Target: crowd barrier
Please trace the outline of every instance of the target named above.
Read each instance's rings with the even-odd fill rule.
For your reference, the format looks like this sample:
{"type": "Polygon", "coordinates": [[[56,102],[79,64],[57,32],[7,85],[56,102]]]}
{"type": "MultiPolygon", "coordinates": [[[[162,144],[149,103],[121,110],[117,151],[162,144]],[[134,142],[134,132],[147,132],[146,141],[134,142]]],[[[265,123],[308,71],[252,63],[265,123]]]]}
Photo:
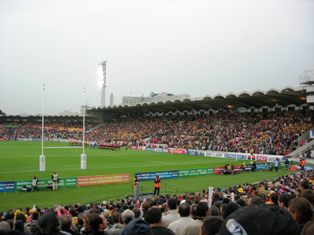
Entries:
{"type": "MultiPolygon", "coordinates": [[[[114,175],[89,176],[70,177],[60,178],[59,177],[58,188],[80,187],[87,186],[105,184],[123,183],[130,182],[130,178],[129,174],[116,174],[114,175]]],[[[15,181],[8,181],[0,182],[0,192],[17,192],[24,191],[21,189],[25,186],[27,190],[32,188],[32,180],[17,180],[15,181]]],[[[41,190],[52,189],[52,183],[51,179],[39,179],[38,184],[38,189],[41,190]]]]}

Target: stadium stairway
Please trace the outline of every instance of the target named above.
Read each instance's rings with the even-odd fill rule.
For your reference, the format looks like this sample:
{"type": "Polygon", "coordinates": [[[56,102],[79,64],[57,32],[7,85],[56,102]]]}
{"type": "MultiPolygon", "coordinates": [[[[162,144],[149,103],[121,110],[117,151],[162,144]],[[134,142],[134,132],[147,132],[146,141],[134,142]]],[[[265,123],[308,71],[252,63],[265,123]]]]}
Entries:
{"type": "Polygon", "coordinates": [[[314,146],[314,139],[310,141],[302,146],[298,148],[287,156],[294,158],[295,158],[299,157],[300,153],[301,153],[306,150],[312,146],[314,146]]]}

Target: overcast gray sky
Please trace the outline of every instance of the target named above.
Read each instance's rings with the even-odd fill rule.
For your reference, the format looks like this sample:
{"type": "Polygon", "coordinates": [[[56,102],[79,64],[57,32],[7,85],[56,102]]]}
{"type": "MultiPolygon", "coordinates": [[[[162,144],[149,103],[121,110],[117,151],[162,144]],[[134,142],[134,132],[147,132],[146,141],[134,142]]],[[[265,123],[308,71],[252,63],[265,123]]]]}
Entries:
{"type": "Polygon", "coordinates": [[[100,106],[100,92],[97,75],[98,65],[102,60],[107,60],[107,105],[110,93],[114,94],[115,103],[120,105],[123,95],[148,96],[150,92],[167,92],[177,94],[188,94],[192,97],[221,94],[238,93],[244,91],[252,92],[258,89],[265,91],[272,88],[281,89],[287,86],[299,86],[299,74],[308,69],[314,69],[314,1],[310,0],[224,0],[52,0],[0,0],[0,109],[9,114],[37,114],[41,112],[41,103],[42,83],[46,84],[45,100],[46,112],[50,114],[57,114],[65,110],[78,111],[83,102],[82,91],[86,86],[86,101],[89,106],[100,106]]]}

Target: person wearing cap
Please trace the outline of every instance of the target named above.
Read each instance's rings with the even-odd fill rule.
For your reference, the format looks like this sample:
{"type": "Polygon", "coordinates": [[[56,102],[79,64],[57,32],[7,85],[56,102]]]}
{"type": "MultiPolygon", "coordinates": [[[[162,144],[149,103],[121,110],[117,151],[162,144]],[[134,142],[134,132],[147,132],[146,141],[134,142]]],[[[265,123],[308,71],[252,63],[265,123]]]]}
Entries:
{"type": "Polygon", "coordinates": [[[159,175],[156,175],[155,179],[154,180],[154,195],[159,195],[160,189],[160,183],[161,181],[159,175]]]}

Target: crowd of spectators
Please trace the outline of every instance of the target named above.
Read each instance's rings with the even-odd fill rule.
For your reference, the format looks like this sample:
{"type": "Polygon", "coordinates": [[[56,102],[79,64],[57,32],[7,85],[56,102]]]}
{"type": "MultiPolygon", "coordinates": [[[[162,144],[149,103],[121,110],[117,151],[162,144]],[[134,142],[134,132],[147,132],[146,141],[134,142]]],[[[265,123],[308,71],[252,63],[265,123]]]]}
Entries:
{"type": "MultiPolygon", "coordinates": [[[[42,132],[42,127],[41,123],[34,123],[28,122],[30,123],[12,123],[0,124],[0,128],[1,138],[9,140],[26,139],[40,139],[42,132]]],[[[72,122],[51,122],[49,123],[45,123],[44,132],[44,136],[49,139],[53,139],[82,140],[82,123],[72,122]]],[[[86,130],[88,131],[96,125],[92,123],[87,123],[86,130]]]]}
{"type": "Polygon", "coordinates": [[[249,184],[236,185],[225,189],[215,188],[209,201],[210,194],[204,190],[200,192],[187,192],[181,195],[172,195],[158,196],[154,198],[131,198],[85,205],[80,205],[56,206],[50,209],[41,209],[37,207],[16,210],[10,209],[6,212],[1,212],[0,234],[41,235],[59,234],[68,235],[90,234],[107,235],[136,235],[147,234],[181,235],[242,234],[255,235],[264,234],[273,235],[277,234],[306,235],[313,234],[314,230],[313,210],[314,202],[314,178],[313,171],[303,172],[288,175],[284,175],[275,179],[249,184]]]}
{"type": "MultiPolygon", "coordinates": [[[[98,128],[93,128],[97,125],[94,123],[87,123],[86,128],[86,140],[92,143],[103,144],[107,144],[117,146],[142,146],[159,145],[177,148],[206,150],[250,153],[265,154],[286,155],[305,143],[304,139],[298,139],[302,135],[312,127],[314,122],[313,112],[307,111],[284,111],[280,112],[246,113],[229,113],[219,112],[208,115],[196,116],[173,116],[151,117],[128,117],[117,119],[98,128]]],[[[82,140],[82,123],[70,122],[51,122],[45,124],[45,129],[44,134],[47,139],[61,139],[82,140]]],[[[36,138],[41,138],[41,123],[8,123],[6,124],[0,124],[0,139],[36,138]]]]}
{"type": "Polygon", "coordinates": [[[301,158],[310,158],[314,159],[314,146],[310,146],[310,147],[306,149],[307,150],[301,152],[300,157],[301,158]]]}
{"type": "Polygon", "coordinates": [[[87,139],[99,142],[114,143],[118,143],[125,146],[134,145],[162,144],[170,147],[219,151],[240,152],[270,154],[285,155],[297,148],[300,144],[304,144],[303,140],[298,142],[298,138],[312,126],[314,121],[313,112],[307,112],[288,111],[284,112],[254,113],[221,113],[221,112],[206,116],[162,117],[138,118],[119,120],[92,131],[87,135],[87,139]]]}

